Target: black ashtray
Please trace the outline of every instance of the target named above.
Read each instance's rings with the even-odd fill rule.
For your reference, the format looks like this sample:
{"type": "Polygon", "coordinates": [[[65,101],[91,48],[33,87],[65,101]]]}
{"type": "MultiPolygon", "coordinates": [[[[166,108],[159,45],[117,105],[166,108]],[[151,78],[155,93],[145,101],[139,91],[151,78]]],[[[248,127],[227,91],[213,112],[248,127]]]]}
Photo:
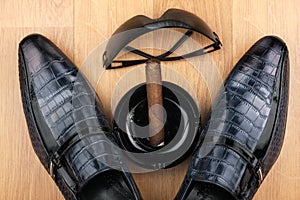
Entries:
{"type": "Polygon", "coordinates": [[[125,150],[124,152],[132,163],[147,169],[155,169],[172,167],[182,162],[192,153],[199,142],[200,128],[200,113],[197,105],[193,98],[182,88],[175,84],[168,82],[163,82],[162,86],[163,100],[163,106],[165,110],[165,117],[164,130],[165,138],[163,143],[155,147],[151,145],[147,136],[149,129],[147,93],[146,92],[146,83],[138,85],[128,91],[119,102],[115,110],[113,126],[120,146],[125,150]]]}

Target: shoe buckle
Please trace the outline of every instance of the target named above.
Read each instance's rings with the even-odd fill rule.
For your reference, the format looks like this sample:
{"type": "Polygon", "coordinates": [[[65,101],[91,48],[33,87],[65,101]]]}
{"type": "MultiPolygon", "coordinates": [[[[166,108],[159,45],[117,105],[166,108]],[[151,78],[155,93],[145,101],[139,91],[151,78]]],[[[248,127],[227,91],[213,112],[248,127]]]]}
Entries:
{"type": "Polygon", "coordinates": [[[256,173],[257,173],[259,185],[260,185],[263,180],[263,176],[262,169],[263,168],[259,167],[256,173]]]}
{"type": "Polygon", "coordinates": [[[54,169],[55,171],[55,165],[53,161],[51,159],[50,163],[50,167],[49,172],[51,177],[54,178],[55,178],[54,169]]]}

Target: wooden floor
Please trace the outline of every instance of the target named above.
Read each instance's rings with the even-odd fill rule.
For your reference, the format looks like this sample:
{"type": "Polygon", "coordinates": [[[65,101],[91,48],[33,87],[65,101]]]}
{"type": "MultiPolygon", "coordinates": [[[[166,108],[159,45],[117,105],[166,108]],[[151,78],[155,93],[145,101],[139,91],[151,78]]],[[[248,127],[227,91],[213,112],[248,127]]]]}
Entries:
{"type": "MultiPolygon", "coordinates": [[[[233,66],[248,48],[257,40],[265,35],[274,34],[284,39],[289,47],[291,71],[289,108],[288,119],[285,141],[280,157],[255,196],[255,200],[300,200],[300,133],[300,120],[300,78],[300,18],[299,1],[293,0],[193,0],[186,1],[174,0],[87,0],[83,1],[67,0],[25,0],[21,1],[15,0],[8,1],[0,0],[0,7],[0,85],[1,91],[0,96],[0,153],[1,157],[0,172],[0,200],[56,200],[63,198],[54,183],[42,167],[34,153],[30,143],[21,104],[18,77],[17,58],[17,50],[19,41],[28,34],[38,32],[48,37],[62,49],[78,66],[82,65],[91,51],[101,43],[109,38],[115,29],[130,17],[141,14],[156,18],[169,8],[180,8],[193,12],[209,24],[212,29],[218,33],[223,43],[223,49],[212,54],[222,78],[225,78],[233,66]]],[[[134,177],[145,200],[172,200],[182,181],[188,165],[188,160],[180,165],[168,170],[163,170],[146,174],[135,174],[134,177]]],[[[128,72],[129,68],[116,72],[109,72],[108,76],[110,79],[97,90],[104,104],[106,113],[110,114],[110,95],[101,94],[101,89],[109,92],[123,73],[128,72]]],[[[200,86],[196,88],[203,113],[207,113],[209,108],[205,102],[211,100],[203,97],[205,92],[200,86]]],[[[185,74],[187,70],[174,66],[180,73],[185,74]]],[[[197,82],[193,78],[189,81],[197,82]]]]}

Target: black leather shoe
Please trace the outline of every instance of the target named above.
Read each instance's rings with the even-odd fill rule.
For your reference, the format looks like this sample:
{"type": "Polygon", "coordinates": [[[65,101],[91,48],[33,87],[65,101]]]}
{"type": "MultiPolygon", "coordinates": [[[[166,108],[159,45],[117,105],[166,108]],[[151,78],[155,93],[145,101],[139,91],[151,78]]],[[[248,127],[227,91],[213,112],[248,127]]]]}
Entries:
{"type": "Polygon", "coordinates": [[[287,116],[289,77],[289,63],[287,46],[279,38],[271,36],[267,36],[258,41],[240,60],[225,81],[224,90],[220,91],[218,96],[213,105],[210,119],[202,135],[202,144],[200,148],[194,155],[190,167],[179,191],[175,199],[179,200],[186,199],[190,200],[199,199],[208,199],[212,200],[225,199],[252,199],[261,183],[264,179],[279,155],[283,142],[287,116]]]}
{"type": "Polygon", "coordinates": [[[51,42],[43,36],[35,34],[26,37],[19,45],[19,70],[20,84],[24,111],[26,118],[33,147],[41,162],[54,180],[66,199],[84,199],[93,200],[106,199],[113,200],[136,199],[141,199],[139,192],[130,173],[125,173],[126,167],[122,162],[122,158],[114,144],[112,133],[107,120],[103,114],[99,100],[94,94],[93,90],[83,76],[69,59],[51,42]]]}

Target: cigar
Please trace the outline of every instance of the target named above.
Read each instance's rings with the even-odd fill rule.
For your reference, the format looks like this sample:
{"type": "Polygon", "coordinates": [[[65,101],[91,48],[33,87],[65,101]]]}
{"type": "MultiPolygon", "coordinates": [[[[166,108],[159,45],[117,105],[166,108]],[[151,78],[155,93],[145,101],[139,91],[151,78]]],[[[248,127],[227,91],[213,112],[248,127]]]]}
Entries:
{"type": "Polygon", "coordinates": [[[162,85],[162,81],[160,61],[157,59],[150,59],[146,64],[146,87],[148,104],[149,124],[149,128],[150,144],[153,146],[157,146],[163,143],[164,141],[164,117],[163,102],[162,85]]]}

